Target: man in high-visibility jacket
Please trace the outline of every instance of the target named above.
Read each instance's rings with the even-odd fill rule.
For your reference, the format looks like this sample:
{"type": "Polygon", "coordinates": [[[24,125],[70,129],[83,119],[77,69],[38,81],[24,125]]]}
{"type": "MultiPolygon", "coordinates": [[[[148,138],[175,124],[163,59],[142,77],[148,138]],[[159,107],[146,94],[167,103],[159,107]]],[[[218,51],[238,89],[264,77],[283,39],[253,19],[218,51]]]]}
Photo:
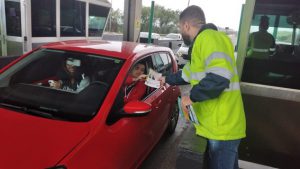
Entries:
{"type": "Polygon", "coordinates": [[[259,31],[251,33],[249,39],[247,55],[249,57],[260,59],[268,59],[270,55],[272,55],[275,51],[275,40],[273,36],[269,33],[267,31],[269,27],[269,18],[266,16],[261,16],[259,27],[259,31]]]}
{"type": "Polygon", "coordinates": [[[190,61],[184,67],[182,71],[161,78],[161,84],[167,83],[171,85],[181,85],[190,83],[192,87],[189,96],[182,96],[183,109],[188,105],[192,105],[199,123],[194,125],[196,129],[196,134],[207,139],[208,164],[210,169],[229,169],[238,168],[238,147],[241,140],[246,136],[245,131],[246,125],[244,111],[240,89],[239,82],[234,55],[234,50],[231,41],[225,33],[219,32],[213,29],[209,26],[205,25],[205,17],[201,8],[197,6],[189,6],[180,14],[179,23],[181,34],[186,45],[191,45],[190,52],[190,61]]]}

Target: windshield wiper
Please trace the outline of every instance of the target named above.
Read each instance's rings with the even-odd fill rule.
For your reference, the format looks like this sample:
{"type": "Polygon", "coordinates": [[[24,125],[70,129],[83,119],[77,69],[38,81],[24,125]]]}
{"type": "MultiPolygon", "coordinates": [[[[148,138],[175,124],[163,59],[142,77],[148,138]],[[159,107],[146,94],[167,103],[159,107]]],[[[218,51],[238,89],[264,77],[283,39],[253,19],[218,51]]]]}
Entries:
{"type": "Polygon", "coordinates": [[[6,103],[0,103],[1,106],[4,107],[10,108],[13,109],[19,110],[28,114],[30,114],[38,116],[47,118],[52,119],[54,119],[54,116],[51,114],[37,109],[29,108],[25,106],[20,106],[12,104],[6,103]]]}

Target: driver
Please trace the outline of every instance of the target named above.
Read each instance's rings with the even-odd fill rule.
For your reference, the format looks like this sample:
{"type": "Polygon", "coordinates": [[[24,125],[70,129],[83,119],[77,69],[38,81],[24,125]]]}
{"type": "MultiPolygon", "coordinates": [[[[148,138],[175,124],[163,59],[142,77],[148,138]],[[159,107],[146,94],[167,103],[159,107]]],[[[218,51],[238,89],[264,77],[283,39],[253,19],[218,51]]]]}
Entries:
{"type": "Polygon", "coordinates": [[[124,102],[126,103],[132,101],[140,100],[145,95],[146,91],[146,87],[145,82],[147,75],[143,74],[145,73],[145,64],[143,63],[137,63],[134,67],[133,69],[128,76],[125,82],[125,93],[124,102]]]}

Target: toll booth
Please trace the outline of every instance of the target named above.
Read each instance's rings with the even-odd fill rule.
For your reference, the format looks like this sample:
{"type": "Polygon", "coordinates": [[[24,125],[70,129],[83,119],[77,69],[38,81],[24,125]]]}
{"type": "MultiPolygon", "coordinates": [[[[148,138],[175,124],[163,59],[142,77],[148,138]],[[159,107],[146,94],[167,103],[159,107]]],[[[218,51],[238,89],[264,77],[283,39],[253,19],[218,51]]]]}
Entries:
{"type": "Polygon", "coordinates": [[[20,55],[29,51],[45,43],[54,42],[65,40],[82,39],[101,39],[106,25],[108,16],[112,5],[106,0],[0,0],[0,56],[13,55],[20,55]]]}

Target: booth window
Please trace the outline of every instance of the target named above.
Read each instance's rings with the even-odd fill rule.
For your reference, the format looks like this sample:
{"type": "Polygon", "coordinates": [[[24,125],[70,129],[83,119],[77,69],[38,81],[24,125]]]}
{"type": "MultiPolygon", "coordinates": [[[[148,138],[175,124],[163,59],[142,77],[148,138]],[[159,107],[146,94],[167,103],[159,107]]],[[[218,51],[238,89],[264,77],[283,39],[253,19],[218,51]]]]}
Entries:
{"type": "Polygon", "coordinates": [[[85,2],[70,0],[64,0],[62,1],[61,2],[61,24],[60,28],[61,34],[62,37],[79,36],[85,36],[85,32],[86,28],[85,29],[86,13],[86,9],[85,11],[86,6],[85,2]]]}
{"type": "Polygon", "coordinates": [[[56,37],[56,1],[52,0],[42,0],[44,1],[38,0],[31,0],[31,5],[32,5],[31,9],[32,23],[32,36],[35,37],[56,37]]]}
{"type": "Polygon", "coordinates": [[[10,36],[17,36],[21,37],[21,22],[20,7],[20,3],[18,2],[14,2],[5,0],[5,7],[6,21],[6,25],[7,35],[10,36]]]}
{"type": "Polygon", "coordinates": [[[98,37],[102,36],[104,29],[107,18],[109,12],[109,8],[108,7],[98,6],[93,4],[89,4],[89,19],[88,23],[89,27],[89,36],[93,36],[93,37],[97,36],[98,37]]]}
{"type": "Polygon", "coordinates": [[[252,55],[246,56],[243,69],[242,80],[243,82],[247,82],[266,85],[289,88],[296,89],[300,89],[300,69],[299,71],[300,63],[300,27],[298,26],[300,21],[295,19],[299,17],[300,15],[299,13],[293,13],[293,10],[289,8],[285,13],[281,12],[281,13],[272,8],[272,6],[263,6],[263,8],[256,7],[254,15],[252,22],[251,28],[251,32],[258,31],[259,19],[261,16],[266,15],[268,16],[270,25],[268,32],[274,37],[276,46],[275,47],[275,51],[269,51],[269,55],[267,57],[261,58],[252,55]],[[268,11],[265,13],[263,12],[268,11]]]}

